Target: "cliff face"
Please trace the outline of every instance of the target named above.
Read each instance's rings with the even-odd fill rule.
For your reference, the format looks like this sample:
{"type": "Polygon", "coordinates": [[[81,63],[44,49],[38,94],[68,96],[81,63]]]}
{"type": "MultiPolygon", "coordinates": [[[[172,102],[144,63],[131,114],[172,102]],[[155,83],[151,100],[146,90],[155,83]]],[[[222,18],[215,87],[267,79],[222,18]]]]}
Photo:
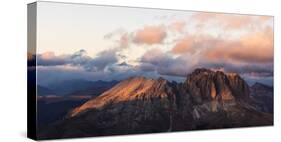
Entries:
{"type": "Polygon", "coordinates": [[[249,87],[245,81],[237,74],[231,73],[233,74],[226,74],[220,71],[213,71],[206,69],[196,69],[195,71],[188,75],[186,80],[182,86],[184,91],[185,89],[189,96],[190,95],[193,106],[193,110],[194,118],[198,118],[202,115],[206,114],[208,112],[226,111],[231,108],[241,104],[249,101],[249,87]]]}
{"type": "Polygon", "coordinates": [[[221,128],[266,125],[272,125],[272,115],[260,112],[252,105],[249,96],[250,92],[249,87],[245,81],[237,74],[228,74],[218,71],[213,71],[206,69],[197,69],[189,75],[184,83],[172,83],[162,78],[156,79],[152,79],[141,77],[135,77],[122,81],[101,95],[87,102],[71,111],[65,119],[57,123],[40,133],[40,138],[56,138],[94,136],[107,135],[126,134],[145,133],[175,131],[200,129],[221,128]]]}
{"type": "Polygon", "coordinates": [[[213,71],[206,69],[196,69],[194,72],[188,75],[183,87],[185,87],[191,95],[195,103],[196,104],[200,104],[207,101],[211,101],[215,100],[221,103],[226,102],[232,101],[235,102],[235,100],[247,100],[249,97],[249,88],[246,82],[237,74],[224,74],[223,72],[219,71],[213,71]]]}

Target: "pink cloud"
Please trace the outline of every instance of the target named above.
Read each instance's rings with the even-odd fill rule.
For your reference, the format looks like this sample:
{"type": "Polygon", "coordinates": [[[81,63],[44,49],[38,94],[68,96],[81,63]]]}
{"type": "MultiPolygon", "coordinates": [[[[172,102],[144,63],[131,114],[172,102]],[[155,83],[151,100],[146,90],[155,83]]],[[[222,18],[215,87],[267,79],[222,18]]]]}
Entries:
{"type": "Polygon", "coordinates": [[[156,59],[160,59],[164,58],[164,54],[165,55],[163,51],[157,48],[154,48],[148,51],[142,56],[142,60],[147,61],[155,60],[156,59]]]}
{"type": "Polygon", "coordinates": [[[54,52],[52,52],[48,51],[50,52],[45,52],[41,54],[41,58],[44,59],[51,59],[56,57],[54,52]]]}
{"type": "Polygon", "coordinates": [[[273,62],[273,32],[271,28],[267,28],[263,31],[260,31],[251,33],[243,36],[241,36],[239,40],[222,40],[215,45],[210,45],[214,47],[208,49],[204,51],[204,57],[208,60],[224,60],[242,62],[262,62],[260,63],[269,62],[273,62]]]}
{"type": "Polygon", "coordinates": [[[174,47],[172,48],[171,53],[186,56],[186,52],[192,54],[196,53],[204,60],[216,62],[220,62],[223,61],[239,63],[242,62],[247,63],[251,62],[252,63],[256,63],[261,62],[259,63],[273,62],[273,30],[270,26],[262,30],[245,34],[241,36],[237,39],[228,39],[217,37],[201,35],[200,36],[188,35],[177,41],[174,47]]]}
{"type": "Polygon", "coordinates": [[[177,21],[172,23],[169,25],[169,28],[174,31],[181,32],[183,32],[184,28],[186,25],[187,24],[183,21],[177,21]]]}
{"type": "Polygon", "coordinates": [[[190,52],[194,52],[194,47],[195,41],[194,37],[190,36],[185,36],[185,37],[179,40],[171,51],[172,53],[179,54],[190,52]]]}
{"type": "Polygon", "coordinates": [[[135,43],[142,44],[149,44],[149,45],[153,44],[157,44],[162,42],[166,36],[167,35],[164,27],[162,26],[147,26],[142,29],[138,30],[135,34],[133,40],[135,43]]]}
{"type": "Polygon", "coordinates": [[[199,12],[201,13],[197,13],[192,16],[191,20],[197,22],[197,27],[201,28],[205,25],[212,24],[220,26],[220,28],[227,30],[232,30],[245,28],[249,28],[259,27],[269,20],[273,18],[269,16],[259,16],[249,15],[231,14],[213,13],[209,13],[199,12]]]}
{"type": "Polygon", "coordinates": [[[192,54],[196,52],[196,51],[201,49],[202,48],[210,46],[208,45],[212,45],[216,44],[217,40],[217,39],[211,36],[205,35],[187,35],[185,36],[176,42],[175,46],[172,48],[171,52],[175,54],[183,54],[188,53],[192,54]]]}

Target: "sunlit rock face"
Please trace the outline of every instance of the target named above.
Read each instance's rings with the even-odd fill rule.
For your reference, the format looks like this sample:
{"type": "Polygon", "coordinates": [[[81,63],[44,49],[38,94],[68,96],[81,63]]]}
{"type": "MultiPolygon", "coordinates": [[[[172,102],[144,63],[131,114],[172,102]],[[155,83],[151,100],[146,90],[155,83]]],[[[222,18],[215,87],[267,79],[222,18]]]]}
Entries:
{"type": "Polygon", "coordinates": [[[162,106],[167,108],[174,107],[175,107],[175,94],[174,90],[173,85],[166,80],[162,78],[156,79],[158,80],[153,79],[149,79],[144,77],[134,77],[123,81],[104,93],[98,97],[94,99],[89,101],[81,106],[72,111],[70,115],[73,117],[74,116],[80,113],[86,112],[87,110],[92,109],[101,109],[106,106],[110,104],[114,104],[123,103],[131,101],[136,101],[139,107],[145,110],[146,104],[150,105],[150,103],[154,105],[158,104],[159,102],[159,106],[162,106]],[[158,101],[154,103],[153,101],[158,101]]]}
{"type": "Polygon", "coordinates": [[[249,97],[249,88],[246,82],[237,74],[226,74],[220,71],[213,71],[206,69],[196,69],[194,72],[188,75],[186,80],[183,86],[189,92],[192,97],[194,103],[197,104],[202,104],[202,103],[211,101],[215,100],[221,103],[231,102],[235,102],[235,100],[247,100],[249,97]]]}
{"type": "Polygon", "coordinates": [[[196,120],[199,120],[205,117],[207,118],[211,113],[227,112],[232,110],[243,103],[249,101],[249,87],[245,81],[237,74],[232,73],[226,74],[220,71],[214,71],[207,69],[201,68],[196,70],[188,75],[186,80],[182,86],[182,87],[190,96],[193,110],[192,111],[193,118],[196,120]]]}

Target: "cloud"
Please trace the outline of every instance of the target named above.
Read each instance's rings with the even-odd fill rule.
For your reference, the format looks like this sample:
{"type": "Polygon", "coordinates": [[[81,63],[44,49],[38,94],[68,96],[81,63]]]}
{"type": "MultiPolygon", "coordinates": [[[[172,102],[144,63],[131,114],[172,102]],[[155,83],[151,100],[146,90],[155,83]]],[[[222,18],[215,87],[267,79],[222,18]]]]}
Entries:
{"type": "Polygon", "coordinates": [[[177,42],[175,46],[172,50],[172,52],[176,54],[180,54],[188,52],[193,52],[194,50],[194,39],[190,37],[186,36],[188,37],[185,37],[177,42]]]}
{"type": "Polygon", "coordinates": [[[209,68],[215,70],[222,70],[226,72],[233,72],[238,73],[247,78],[269,78],[273,76],[273,34],[272,17],[261,16],[235,15],[215,13],[205,13],[199,12],[181,21],[169,18],[164,23],[157,25],[147,25],[132,31],[128,31],[120,28],[114,31],[104,35],[105,42],[113,42],[114,49],[104,50],[94,57],[90,57],[85,50],[80,50],[72,54],[62,55],[56,55],[52,52],[48,52],[37,55],[37,62],[41,69],[45,71],[45,78],[48,78],[48,71],[52,72],[53,78],[80,77],[84,78],[119,79],[123,79],[129,76],[135,75],[162,76],[185,78],[187,74],[200,67],[209,68]],[[130,48],[133,47],[147,47],[145,48],[130,48]]]}
{"type": "Polygon", "coordinates": [[[188,62],[186,61],[191,60],[192,57],[174,57],[170,54],[164,52],[159,49],[155,48],[154,49],[147,51],[143,56],[140,61],[141,64],[140,64],[139,68],[144,71],[155,71],[161,75],[179,76],[183,77],[187,75],[187,73],[191,71],[193,65],[195,65],[191,62],[188,62]]]}
{"type": "Polygon", "coordinates": [[[133,37],[133,42],[139,44],[149,44],[147,45],[157,44],[161,43],[165,38],[167,35],[164,27],[162,26],[145,26],[144,28],[137,31],[135,33],[133,37]]]}
{"type": "Polygon", "coordinates": [[[87,71],[81,66],[66,65],[50,66],[38,66],[37,69],[38,72],[37,77],[39,81],[37,82],[41,85],[48,86],[46,85],[51,84],[58,81],[69,80],[75,79],[94,80],[92,81],[101,80],[109,81],[116,80],[122,80],[129,77],[139,75],[144,73],[138,70],[126,69],[126,67],[123,63],[122,65],[116,65],[119,67],[110,66],[106,67],[109,69],[107,71],[103,70],[93,72],[87,71]]]}
{"type": "Polygon", "coordinates": [[[88,71],[100,71],[105,69],[106,67],[115,63],[117,63],[118,59],[117,61],[116,51],[118,50],[114,49],[110,49],[112,50],[106,50],[98,54],[97,57],[94,58],[85,64],[84,63],[84,68],[88,71]]]}
{"type": "Polygon", "coordinates": [[[209,45],[210,44],[215,44],[213,43],[217,41],[212,38],[213,37],[208,36],[204,36],[200,35],[201,36],[189,35],[185,35],[184,37],[176,41],[175,46],[172,48],[171,52],[175,54],[184,54],[188,53],[193,54],[196,50],[200,50],[200,49],[205,47],[209,45]]]}
{"type": "Polygon", "coordinates": [[[136,44],[145,44],[150,45],[155,44],[159,44],[163,43],[163,40],[168,36],[168,32],[170,31],[177,32],[184,32],[184,28],[186,24],[184,21],[175,21],[166,26],[162,25],[155,25],[145,26],[141,29],[139,29],[135,31],[130,32],[126,31],[123,29],[118,29],[105,35],[104,34],[104,39],[114,39],[114,42],[117,42],[116,47],[121,48],[127,48],[129,47],[131,43],[136,44]]]}
{"type": "Polygon", "coordinates": [[[217,37],[205,35],[186,35],[181,39],[176,41],[175,45],[170,52],[174,54],[182,55],[186,55],[187,53],[192,54],[198,54],[201,58],[201,60],[218,61],[224,60],[229,62],[256,63],[266,63],[273,62],[273,29],[269,27],[265,27],[265,28],[259,31],[249,33],[242,35],[236,39],[226,39],[221,37],[217,37]]]}
{"type": "Polygon", "coordinates": [[[171,53],[181,55],[188,53],[190,54],[194,54],[194,53],[199,51],[199,52],[203,49],[207,48],[211,48],[216,46],[218,42],[221,42],[219,38],[214,38],[213,36],[205,35],[193,35],[189,34],[184,36],[180,39],[175,41],[175,45],[174,46],[171,50],[171,53]]]}
{"type": "Polygon", "coordinates": [[[231,14],[215,13],[211,13],[199,12],[193,15],[192,14],[191,20],[197,23],[197,27],[200,28],[210,25],[213,26],[218,26],[220,29],[225,30],[233,30],[249,28],[252,29],[260,28],[263,24],[272,19],[272,17],[266,16],[243,15],[239,14],[231,14]]]}
{"type": "Polygon", "coordinates": [[[128,34],[129,33],[125,33],[120,37],[119,42],[119,47],[122,48],[128,48],[131,41],[129,40],[131,40],[128,34]]]}
{"type": "Polygon", "coordinates": [[[193,16],[192,18],[196,20],[201,24],[210,24],[208,23],[220,24],[222,27],[227,28],[241,28],[243,26],[248,25],[251,20],[252,19],[248,17],[250,16],[240,15],[231,15],[227,14],[213,13],[205,13],[201,12],[203,13],[198,13],[194,15],[193,16]]]}
{"type": "Polygon", "coordinates": [[[192,71],[196,68],[201,67],[217,70],[222,70],[226,72],[233,72],[248,76],[268,77],[273,76],[273,31],[271,27],[267,27],[262,30],[243,35],[236,39],[227,39],[205,35],[187,35],[176,42],[174,47],[169,51],[165,52],[160,49],[153,49],[146,52],[141,59],[140,69],[144,71],[154,71],[162,75],[181,76],[183,77],[192,71]],[[173,55],[177,54],[177,56],[173,55]]]}
{"type": "Polygon", "coordinates": [[[128,48],[130,44],[132,41],[132,33],[129,33],[123,29],[119,28],[121,29],[118,29],[114,31],[108,33],[104,35],[104,39],[106,40],[113,41],[115,44],[115,48],[128,48]]]}
{"type": "Polygon", "coordinates": [[[174,21],[176,22],[172,22],[168,27],[170,30],[178,32],[183,32],[184,30],[185,25],[186,27],[186,23],[183,21],[174,21]]]}
{"type": "Polygon", "coordinates": [[[55,66],[71,64],[72,65],[81,65],[85,64],[90,61],[92,60],[92,58],[88,56],[86,51],[82,49],[73,54],[57,55],[56,56],[54,52],[46,52],[37,55],[37,65],[42,66],[55,66]]]}
{"type": "MultiPolygon", "coordinates": [[[[84,70],[89,71],[99,71],[103,70],[108,66],[117,62],[117,53],[116,55],[117,50],[115,49],[106,50],[100,53],[94,58],[88,56],[86,51],[82,49],[78,51],[73,54],[67,55],[56,55],[52,52],[47,52],[37,55],[37,65],[40,66],[57,66],[68,65],[82,67],[84,70]]],[[[63,66],[66,67],[68,66],[63,66]]]]}
{"type": "Polygon", "coordinates": [[[74,53],[74,54],[70,57],[74,59],[77,58],[86,57],[87,55],[87,51],[83,49],[80,50],[74,53]]]}
{"type": "Polygon", "coordinates": [[[119,36],[125,33],[125,30],[121,28],[120,28],[116,30],[115,30],[104,35],[104,39],[110,39],[116,36],[119,36]]]}
{"type": "Polygon", "coordinates": [[[66,55],[56,56],[54,52],[47,52],[37,55],[37,65],[44,66],[48,66],[63,65],[68,63],[70,58],[70,57],[66,55]]]}
{"type": "Polygon", "coordinates": [[[240,39],[236,40],[232,40],[214,39],[212,40],[217,40],[217,42],[212,42],[216,44],[210,44],[211,48],[204,49],[203,54],[206,60],[224,60],[237,62],[258,63],[264,63],[273,62],[273,32],[271,28],[266,28],[265,30],[256,32],[253,32],[249,34],[241,36],[240,39]]]}

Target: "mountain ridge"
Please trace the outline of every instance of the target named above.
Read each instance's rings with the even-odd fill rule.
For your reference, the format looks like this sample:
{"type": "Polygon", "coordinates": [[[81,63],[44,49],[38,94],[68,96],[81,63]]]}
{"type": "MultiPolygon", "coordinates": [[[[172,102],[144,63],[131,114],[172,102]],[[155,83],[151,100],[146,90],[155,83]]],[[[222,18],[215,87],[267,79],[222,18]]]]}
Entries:
{"type": "MultiPolygon", "coordinates": [[[[128,101],[141,98],[142,96],[143,98],[147,97],[147,94],[143,93],[153,88],[162,86],[169,82],[163,78],[153,79],[146,78],[146,77],[139,76],[137,77],[131,77],[121,82],[104,93],[96,98],[89,101],[80,107],[73,110],[71,116],[74,116],[80,112],[89,108],[94,108],[101,107],[107,103],[105,100],[115,101],[115,103],[121,102],[124,101],[128,101]]],[[[154,97],[163,97],[160,95],[165,95],[163,94],[151,94],[149,95],[154,95],[154,97]]]]}
{"type": "Polygon", "coordinates": [[[47,87],[60,96],[75,95],[79,95],[79,93],[85,93],[88,95],[89,93],[83,91],[91,90],[91,88],[93,92],[95,89],[100,89],[102,90],[98,92],[94,92],[95,93],[94,96],[98,95],[103,91],[111,87],[117,83],[119,82],[114,80],[112,81],[101,81],[103,80],[92,81],[80,79],[74,79],[72,80],[68,80],[58,81],[52,84],[49,84],[47,87]]]}
{"type": "Polygon", "coordinates": [[[64,138],[76,136],[96,136],[107,135],[126,134],[147,133],[173,131],[192,130],[216,128],[240,127],[269,125],[273,124],[272,114],[263,112],[256,108],[255,104],[251,104],[250,89],[246,82],[237,74],[226,74],[220,71],[214,71],[207,69],[197,69],[188,75],[184,83],[178,83],[170,82],[163,78],[153,79],[142,77],[132,77],[122,81],[96,98],[91,99],[85,103],[69,112],[65,119],[53,125],[47,130],[40,133],[40,137],[45,138],[51,137],[60,138],[64,138]],[[68,128],[75,127],[75,130],[68,130],[68,128]],[[57,134],[62,131],[66,131],[61,135],[57,134]]]}

